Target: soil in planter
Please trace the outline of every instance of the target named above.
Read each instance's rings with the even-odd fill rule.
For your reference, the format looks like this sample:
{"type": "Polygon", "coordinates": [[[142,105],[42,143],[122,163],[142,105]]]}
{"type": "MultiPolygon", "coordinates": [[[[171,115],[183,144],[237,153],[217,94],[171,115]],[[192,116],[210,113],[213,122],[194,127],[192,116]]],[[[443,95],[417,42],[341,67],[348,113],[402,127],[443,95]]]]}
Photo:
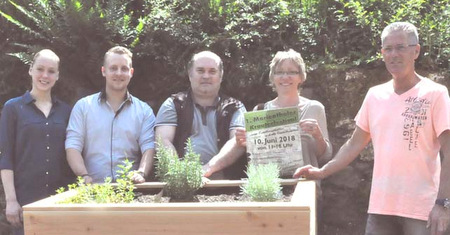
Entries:
{"type": "MultiPolygon", "coordinates": [[[[222,189],[211,188],[203,189],[199,190],[198,194],[194,198],[193,200],[185,201],[181,200],[173,201],[169,197],[162,195],[161,190],[160,192],[138,191],[136,193],[136,197],[134,202],[141,203],[157,203],[180,202],[200,202],[204,203],[219,202],[248,202],[252,200],[249,197],[241,195],[239,192],[239,188],[231,187],[232,188],[222,189]]],[[[290,202],[294,189],[293,187],[283,187],[283,194],[281,198],[276,201],[283,202],[290,202]]]]}

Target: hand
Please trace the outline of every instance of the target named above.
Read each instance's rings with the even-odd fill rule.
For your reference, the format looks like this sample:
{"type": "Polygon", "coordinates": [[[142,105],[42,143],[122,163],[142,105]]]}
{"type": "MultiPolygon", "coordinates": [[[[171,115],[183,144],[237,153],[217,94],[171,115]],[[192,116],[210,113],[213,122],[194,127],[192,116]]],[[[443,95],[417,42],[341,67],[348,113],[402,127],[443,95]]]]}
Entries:
{"type": "Polygon", "coordinates": [[[134,183],[144,183],[145,181],[145,177],[143,172],[141,171],[134,171],[132,176],[131,179],[133,182],[134,183]]]}
{"type": "Polygon", "coordinates": [[[245,147],[246,147],[246,132],[244,128],[236,128],[235,131],[236,131],[235,134],[236,141],[238,146],[245,147]]]}
{"type": "Polygon", "coordinates": [[[450,222],[450,210],[438,205],[434,205],[433,209],[432,210],[429,215],[429,218],[427,224],[427,228],[431,228],[431,235],[443,235],[449,226],[450,222]]]}
{"type": "Polygon", "coordinates": [[[208,178],[209,177],[214,173],[211,168],[208,162],[207,164],[206,164],[202,166],[203,176],[204,178],[208,178]]]}
{"type": "Polygon", "coordinates": [[[323,138],[322,132],[319,125],[318,126],[317,120],[313,119],[302,119],[304,120],[300,120],[299,124],[302,131],[311,135],[316,139],[323,138]]]}
{"type": "Polygon", "coordinates": [[[211,181],[209,178],[203,177],[202,178],[202,185],[201,183],[202,187],[207,184],[207,183],[211,181]]]}
{"type": "Polygon", "coordinates": [[[93,181],[92,177],[88,175],[86,175],[82,176],[83,179],[85,184],[91,184],[93,181]]]}
{"type": "Polygon", "coordinates": [[[22,220],[23,222],[22,213],[22,208],[19,203],[15,200],[16,201],[11,201],[6,203],[6,208],[5,212],[7,221],[12,225],[12,226],[17,228],[22,227],[22,220]]]}
{"type": "Polygon", "coordinates": [[[297,168],[297,169],[293,175],[293,178],[296,178],[303,177],[307,179],[318,180],[325,178],[325,176],[322,170],[318,168],[314,167],[310,165],[308,165],[301,167],[297,168]]]}

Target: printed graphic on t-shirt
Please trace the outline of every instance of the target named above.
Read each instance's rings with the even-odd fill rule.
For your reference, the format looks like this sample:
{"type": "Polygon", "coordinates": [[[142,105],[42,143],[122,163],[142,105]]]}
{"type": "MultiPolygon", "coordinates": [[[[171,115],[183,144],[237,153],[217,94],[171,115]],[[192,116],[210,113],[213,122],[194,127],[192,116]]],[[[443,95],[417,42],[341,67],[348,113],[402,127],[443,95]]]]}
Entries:
{"type": "Polygon", "coordinates": [[[423,98],[414,97],[410,97],[405,100],[405,111],[401,114],[404,118],[403,133],[403,138],[408,144],[408,150],[414,150],[418,145],[418,140],[420,132],[420,128],[424,128],[423,127],[427,121],[427,113],[430,107],[431,101],[423,98]]]}

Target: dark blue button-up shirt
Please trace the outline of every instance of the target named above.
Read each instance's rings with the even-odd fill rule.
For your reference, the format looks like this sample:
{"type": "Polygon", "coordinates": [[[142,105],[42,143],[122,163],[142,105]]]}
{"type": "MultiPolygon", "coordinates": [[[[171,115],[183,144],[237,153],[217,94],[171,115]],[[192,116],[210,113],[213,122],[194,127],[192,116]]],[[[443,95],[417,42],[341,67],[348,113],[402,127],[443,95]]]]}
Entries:
{"type": "Polygon", "coordinates": [[[14,183],[18,202],[22,205],[47,197],[55,193],[56,189],[62,186],[66,186],[73,178],[73,174],[67,164],[64,145],[65,139],[65,132],[70,113],[70,106],[52,97],[52,107],[48,118],[35,106],[34,100],[28,91],[23,96],[14,98],[6,102],[2,111],[0,121],[0,169],[10,169],[14,171],[14,183]]]}

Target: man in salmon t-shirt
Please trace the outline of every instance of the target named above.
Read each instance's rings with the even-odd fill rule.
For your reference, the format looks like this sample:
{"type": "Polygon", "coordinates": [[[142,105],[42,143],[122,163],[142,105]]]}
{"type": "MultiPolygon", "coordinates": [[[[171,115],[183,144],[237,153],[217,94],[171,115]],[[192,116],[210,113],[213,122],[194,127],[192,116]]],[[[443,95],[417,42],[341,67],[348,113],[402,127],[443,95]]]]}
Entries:
{"type": "Polygon", "coordinates": [[[443,234],[449,226],[450,216],[450,100],[447,88],[415,73],[414,64],[420,53],[419,39],[416,26],[405,22],[397,22],[389,25],[381,32],[382,46],[381,52],[387,69],[392,76],[391,80],[386,83],[370,88],[356,117],[356,128],[352,136],[341,148],[334,159],[320,169],[310,166],[306,166],[296,171],[295,177],[303,176],[309,179],[322,179],[342,169],[355,159],[371,140],[374,147],[374,167],[366,230],[366,235],[402,235],[443,234]],[[439,153],[440,149],[444,155],[442,162],[439,153]]]}

